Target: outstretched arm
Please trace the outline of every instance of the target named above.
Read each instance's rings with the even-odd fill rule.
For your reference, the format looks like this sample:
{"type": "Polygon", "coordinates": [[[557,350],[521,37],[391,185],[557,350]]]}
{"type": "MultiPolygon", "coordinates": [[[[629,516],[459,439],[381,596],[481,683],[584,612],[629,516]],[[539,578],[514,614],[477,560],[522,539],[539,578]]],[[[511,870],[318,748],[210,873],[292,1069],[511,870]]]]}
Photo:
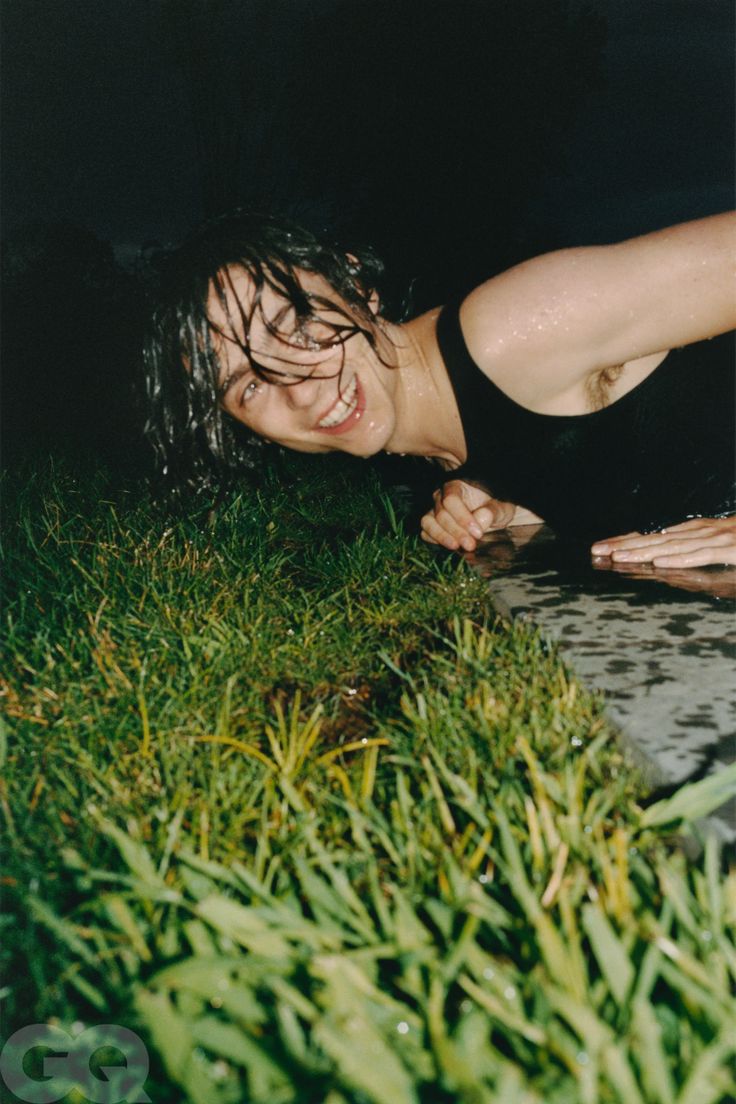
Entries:
{"type": "Polygon", "coordinates": [[[560,400],[600,370],[722,333],[736,326],[736,214],[730,213],[686,223],[614,245],[564,249],[527,261],[490,280],[473,291],[463,303],[461,317],[467,347],[479,367],[515,400],[532,409],[550,412],[549,403],[560,400]]]}

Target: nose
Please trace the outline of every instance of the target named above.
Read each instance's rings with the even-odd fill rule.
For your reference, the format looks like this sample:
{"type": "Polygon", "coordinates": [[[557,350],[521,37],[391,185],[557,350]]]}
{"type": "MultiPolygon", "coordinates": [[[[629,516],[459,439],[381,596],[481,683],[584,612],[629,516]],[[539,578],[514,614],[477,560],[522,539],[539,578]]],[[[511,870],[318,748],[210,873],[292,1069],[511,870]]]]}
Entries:
{"type": "Polygon", "coordinates": [[[308,376],[298,382],[289,384],[283,387],[288,405],[295,409],[301,409],[311,406],[315,400],[320,386],[320,379],[308,376]]]}

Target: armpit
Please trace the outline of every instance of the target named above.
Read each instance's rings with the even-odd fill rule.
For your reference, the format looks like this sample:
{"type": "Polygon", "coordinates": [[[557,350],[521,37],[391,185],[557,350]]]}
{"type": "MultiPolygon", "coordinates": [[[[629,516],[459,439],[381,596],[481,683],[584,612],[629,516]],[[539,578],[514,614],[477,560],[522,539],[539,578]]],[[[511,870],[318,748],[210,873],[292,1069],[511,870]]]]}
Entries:
{"type": "Polygon", "coordinates": [[[620,377],[625,366],[621,364],[601,369],[587,378],[585,386],[587,400],[591,410],[596,411],[604,408],[611,402],[610,388],[620,377]]]}

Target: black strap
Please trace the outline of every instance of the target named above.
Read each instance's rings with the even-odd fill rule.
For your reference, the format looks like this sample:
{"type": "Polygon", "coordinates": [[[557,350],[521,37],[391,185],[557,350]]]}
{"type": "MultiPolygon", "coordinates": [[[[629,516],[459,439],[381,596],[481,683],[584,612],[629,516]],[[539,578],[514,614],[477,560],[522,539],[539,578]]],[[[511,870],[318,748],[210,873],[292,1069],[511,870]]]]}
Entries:
{"type": "Polygon", "coordinates": [[[483,473],[479,470],[478,461],[474,455],[475,442],[489,432],[489,416],[492,400],[493,386],[474,362],[467,349],[460,325],[459,312],[464,296],[456,296],[443,307],[437,321],[437,341],[456,399],[464,433],[467,450],[467,459],[459,468],[446,472],[440,481],[440,486],[453,479],[483,480],[483,473]]]}

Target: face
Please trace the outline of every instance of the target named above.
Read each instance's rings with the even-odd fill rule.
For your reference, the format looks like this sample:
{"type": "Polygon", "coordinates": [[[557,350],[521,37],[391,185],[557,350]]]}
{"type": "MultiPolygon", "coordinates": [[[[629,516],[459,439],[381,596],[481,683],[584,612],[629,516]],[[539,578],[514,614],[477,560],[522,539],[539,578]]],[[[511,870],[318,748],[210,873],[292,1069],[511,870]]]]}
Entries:
{"type": "MultiPolygon", "coordinates": [[[[243,269],[229,268],[226,289],[227,312],[213,291],[207,310],[218,332],[213,331],[213,341],[221,365],[220,386],[222,409],[262,437],[289,448],[307,452],[343,451],[358,456],[371,456],[386,447],[394,428],[393,372],[383,364],[361,332],[351,336],[343,343],[321,348],[319,342],[334,334],[328,324],[346,322],[337,312],[322,311],[324,322],[309,323],[301,332],[296,328],[294,308],[266,284],[262,291],[261,310],[255,312],[249,324],[248,340],[251,354],[261,366],[279,373],[274,383],[257,377],[239,343],[245,338],[243,316],[248,320],[255,292],[251,278],[243,269]],[[269,332],[261,312],[278,333],[269,332]]],[[[306,291],[334,300],[338,296],[318,274],[303,272],[299,279],[306,291]]]]}

